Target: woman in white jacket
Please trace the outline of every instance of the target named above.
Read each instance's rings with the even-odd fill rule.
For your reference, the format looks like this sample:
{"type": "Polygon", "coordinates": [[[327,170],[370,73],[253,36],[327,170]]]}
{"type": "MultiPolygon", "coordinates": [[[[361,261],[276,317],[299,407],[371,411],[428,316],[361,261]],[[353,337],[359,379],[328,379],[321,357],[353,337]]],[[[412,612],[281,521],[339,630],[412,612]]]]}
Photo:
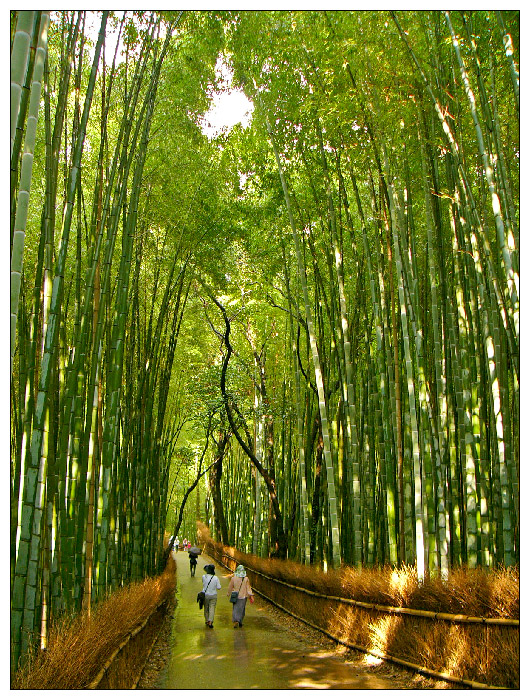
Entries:
{"type": "Polygon", "coordinates": [[[246,571],[242,565],[238,565],[233,576],[229,582],[228,591],[228,598],[234,590],[238,592],[237,600],[233,603],[232,620],[234,628],[242,627],[247,598],[253,602],[253,592],[251,588],[249,580],[246,575],[246,571]]]}
{"type": "Polygon", "coordinates": [[[204,607],[204,611],[205,623],[209,628],[213,628],[213,624],[215,609],[217,601],[217,590],[221,589],[221,585],[219,580],[215,573],[215,568],[213,564],[209,564],[203,567],[206,573],[202,576],[203,589],[202,589],[205,594],[204,607]]]}

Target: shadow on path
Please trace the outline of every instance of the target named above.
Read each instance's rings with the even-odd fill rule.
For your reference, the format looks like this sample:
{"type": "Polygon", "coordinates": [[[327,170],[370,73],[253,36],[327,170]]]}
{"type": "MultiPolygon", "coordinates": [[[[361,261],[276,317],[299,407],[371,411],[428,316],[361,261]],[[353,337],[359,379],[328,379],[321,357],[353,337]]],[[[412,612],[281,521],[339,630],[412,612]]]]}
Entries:
{"type": "Polygon", "coordinates": [[[172,647],[170,661],[160,680],[159,689],[350,689],[378,690],[396,687],[383,679],[359,672],[353,665],[303,640],[269,617],[256,595],[254,604],[247,603],[243,628],[234,629],[231,620],[232,607],[226,595],[230,574],[207,556],[199,556],[195,578],[190,576],[188,553],[180,552],[176,555],[177,567],[177,603],[171,641],[172,647]],[[203,614],[196,601],[197,592],[202,588],[203,567],[207,563],[214,563],[222,587],[219,591],[213,630],[206,627],[203,614]]]}

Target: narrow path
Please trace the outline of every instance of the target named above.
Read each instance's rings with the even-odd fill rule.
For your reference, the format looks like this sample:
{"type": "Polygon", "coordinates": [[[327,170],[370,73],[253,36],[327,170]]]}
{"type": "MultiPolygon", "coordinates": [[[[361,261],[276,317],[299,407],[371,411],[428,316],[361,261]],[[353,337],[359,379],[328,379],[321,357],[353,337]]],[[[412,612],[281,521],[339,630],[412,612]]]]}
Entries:
{"type": "Polygon", "coordinates": [[[177,603],[171,640],[172,647],[170,661],[159,681],[158,689],[354,689],[365,690],[397,688],[387,680],[365,673],[359,674],[357,667],[311,644],[270,618],[257,595],[253,605],[247,602],[243,628],[234,629],[231,620],[231,607],[226,594],[230,575],[209,557],[199,556],[195,579],[190,576],[188,554],[180,551],[177,556],[177,603]],[[207,563],[214,563],[221,582],[213,629],[206,628],[203,613],[196,602],[197,593],[202,587],[203,566],[207,563]]]}

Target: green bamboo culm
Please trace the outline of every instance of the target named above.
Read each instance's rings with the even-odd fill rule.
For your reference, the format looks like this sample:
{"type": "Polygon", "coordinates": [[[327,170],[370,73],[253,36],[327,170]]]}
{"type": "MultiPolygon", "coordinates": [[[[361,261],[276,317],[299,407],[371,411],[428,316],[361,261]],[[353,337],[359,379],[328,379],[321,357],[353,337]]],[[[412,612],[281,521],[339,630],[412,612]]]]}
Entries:
{"type": "Polygon", "coordinates": [[[514,59],[514,48],[512,38],[506,29],[501,10],[497,10],[495,13],[500,29],[501,28],[503,35],[503,43],[506,57],[510,70],[510,75],[512,83],[518,115],[519,115],[520,104],[519,87],[519,71],[514,59]]]}
{"type": "MultiPolygon", "coordinates": [[[[49,12],[43,12],[40,19],[39,36],[31,84],[24,148],[22,158],[11,253],[11,320],[10,335],[11,341],[10,356],[12,373],[16,339],[16,329],[23,264],[24,242],[28,214],[34,153],[45,59],[47,48],[47,35],[49,20],[49,12]]],[[[20,15],[13,49],[12,64],[12,107],[17,100],[19,81],[21,74],[20,65],[24,64],[27,32],[18,28],[19,22],[24,26],[33,20],[33,13],[24,11],[20,15]]],[[[14,139],[13,118],[18,119],[18,110],[16,115],[12,114],[12,146],[14,139]]]]}
{"type": "Polygon", "coordinates": [[[385,167],[389,197],[396,268],[399,295],[400,313],[407,380],[413,454],[414,513],[415,527],[415,558],[418,580],[423,580],[425,573],[425,550],[424,535],[425,529],[423,507],[423,488],[420,459],[419,437],[413,372],[409,338],[408,323],[403,280],[403,266],[398,239],[398,216],[396,210],[395,194],[387,155],[385,150],[385,167]]]}
{"type": "Polygon", "coordinates": [[[337,228],[336,214],[333,200],[331,179],[329,174],[320,124],[317,119],[317,130],[326,187],[333,249],[339,294],[340,313],[345,371],[345,395],[347,435],[351,464],[348,470],[348,486],[349,494],[353,508],[353,563],[360,567],[362,562],[361,521],[361,500],[360,489],[358,432],[357,428],[354,392],[353,368],[351,358],[351,344],[345,288],[343,257],[340,249],[337,228]]]}
{"type": "Polygon", "coordinates": [[[10,116],[11,134],[11,157],[13,154],[13,150],[17,125],[22,97],[22,92],[29,60],[31,36],[33,29],[35,16],[36,12],[23,10],[18,13],[16,29],[11,52],[11,85],[10,102],[11,112],[10,116]]]}
{"type": "Polygon", "coordinates": [[[30,100],[31,86],[33,78],[36,51],[39,38],[41,12],[37,12],[35,15],[28,62],[19,107],[14,139],[11,150],[11,167],[10,190],[11,214],[11,244],[14,228],[14,222],[16,211],[16,194],[20,172],[20,161],[23,149],[22,147],[27,119],[27,114],[30,100]]]}
{"type": "Polygon", "coordinates": [[[445,12],[445,18],[451,34],[452,43],[455,51],[471,112],[481,158],[490,196],[490,200],[496,228],[498,245],[502,253],[502,258],[507,285],[507,291],[512,305],[511,312],[517,337],[519,332],[519,277],[513,266],[513,256],[515,243],[511,234],[508,238],[500,203],[500,199],[494,179],[490,156],[485,147],[483,133],[478,116],[475,98],[461,53],[458,39],[455,34],[451,21],[449,12],[445,12]]]}
{"type": "Polygon", "coordinates": [[[291,310],[289,314],[289,330],[291,343],[292,359],[295,377],[296,419],[298,447],[298,469],[299,517],[300,560],[304,563],[310,563],[310,542],[307,505],[306,462],[304,442],[304,428],[303,424],[300,369],[298,361],[297,347],[293,324],[293,316],[292,299],[290,291],[289,275],[284,246],[283,253],[284,273],[287,293],[291,310]]]}
{"type": "Polygon", "coordinates": [[[34,619],[38,581],[38,564],[40,556],[42,510],[47,465],[43,455],[43,445],[46,441],[48,418],[49,393],[52,370],[52,359],[56,351],[58,332],[58,315],[63,295],[64,273],[73,208],[85,135],[94,89],[101,48],[104,38],[108,11],[104,11],[86,96],[80,127],[74,152],[67,202],[63,223],[60,248],[57,260],[51,300],[50,319],[45,339],[30,451],[31,463],[28,467],[24,484],[22,513],[17,534],[17,556],[13,586],[11,619],[13,664],[15,668],[28,649],[35,623],[34,619]]]}
{"type": "Polygon", "coordinates": [[[267,131],[272,144],[285,199],[295,247],[300,280],[303,292],[307,326],[308,328],[316,382],[318,393],[319,406],[324,444],[324,455],[328,492],[328,500],[330,512],[330,526],[332,558],[334,568],[340,568],[340,539],[338,523],[337,501],[335,487],[335,481],[328,425],[328,418],[322,371],[314,330],[313,320],[308,297],[306,275],[301,255],[299,238],[291,208],[289,194],[274,137],[268,120],[266,120],[267,131]]]}

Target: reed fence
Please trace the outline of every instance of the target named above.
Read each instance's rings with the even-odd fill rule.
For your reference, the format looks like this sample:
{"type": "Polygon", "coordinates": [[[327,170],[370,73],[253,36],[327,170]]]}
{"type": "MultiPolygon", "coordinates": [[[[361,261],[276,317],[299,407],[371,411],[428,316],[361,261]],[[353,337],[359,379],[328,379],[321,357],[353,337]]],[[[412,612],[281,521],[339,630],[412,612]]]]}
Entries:
{"type": "Polygon", "coordinates": [[[86,688],[90,690],[100,690],[104,689],[113,690],[134,690],[137,686],[162,628],[161,624],[167,612],[167,601],[165,601],[151,613],[147,619],[130,633],[119,645],[105,662],[93,680],[86,688]]]}
{"type": "Polygon", "coordinates": [[[128,690],[136,688],[150,654],[161,630],[164,617],[174,603],[174,593],[176,581],[176,567],[174,557],[169,557],[165,571],[158,576],[146,579],[119,590],[100,603],[90,616],[84,613],[69,621],[65,621],[52,631],[47,649],[34,654],[12,679],[11,688],[23,690],[64,690],[99,689],[128,690]]]}

